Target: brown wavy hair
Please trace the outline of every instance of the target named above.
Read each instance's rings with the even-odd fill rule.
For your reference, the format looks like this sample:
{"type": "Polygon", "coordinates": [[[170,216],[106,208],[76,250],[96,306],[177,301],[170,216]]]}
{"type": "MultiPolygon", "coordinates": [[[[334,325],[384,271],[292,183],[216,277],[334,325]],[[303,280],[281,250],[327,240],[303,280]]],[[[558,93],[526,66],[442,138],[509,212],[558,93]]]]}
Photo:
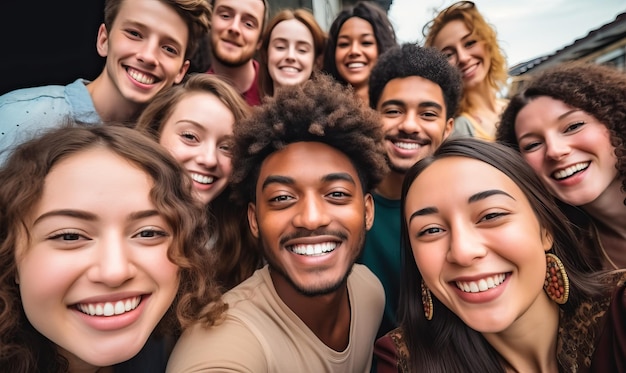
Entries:
{"type": "MultiPolygon", "coordinates": [[[[225,190],[209,203],[206,208],[207,215],[210,220],[210,228],[217,239],[212,246],[211,254],[215,257],[215,271],[216,277],[224,290],[228,290],[247,278],[262,265],[262,255],[247,225],[247,206],[238,204],[230,199],[231,189],[228,185],[225,190]]],[[[188,75],[184,82],[159,93],[144,110],[138,120],[135,128],[141,131],[146,131],[157,143],[165,123],[170,117],[178,104],[192,93],[203,92],[213,94],[232,112],[235,119],[235,128],[250,115],[250,107],[236,90],[220,76],[211,74],[196,73],[188,75]]]]}
{"type": "Polygon", "coordinates": [[[54,166],[65,159],[97,147],[104,148],[129,161],[150,176],[154,183],[150,196],[158,211],[162,214],[172,230],[172,243],[167,252],[169,260],[179,267],[179,288],[176,297],[157,327],[156,334],[176,337],[182,329],[196,321],[212,326],[227,308],[221,300],[221,294],[212,277],[213,267],[206,248],[208,236],[203,208],[195,199],[190,179],[179,176],[184,172],[175,160],[163,149],[139,132],[119,125],[84,126],[69,124],[50,130],[35,138],[18,146],[0,170],[0,302],[0,366],[14,372],[48,371],[54,372],[67,370],[67,361],[57,353],[56,345],[37,332],[28,321],[23,310],[19,289],[15,281],[17,270],[15,251],[18,246],[28,246],[29,236],[27,220],[43,193],[46,176],[54,166]]]}
{"type": "MultiPolygon", "coordinates": [[[[609,129],[611,145],[615,147],[615,154],[617,159],[616,166],[619,176],[622,181],[622,190],[626,192],[626,74],[612,67],[586,62],[569,62],[558,65],[536,75],[525,85],[524,89],[513,97],[503,113],[496,134],[496,140],[507,144],[519,150],[518,142],[515,132],[515,123],[517,116],[522,109],[536,97],[545,96],[558,100],[572,107],[580,109],[591,115],[609,129]]],[[[622,202],[626,204],[626,199],[622,202]]]]}
{"type": "Polygon", "coordinates": [[[262,96],[272,96],[274,93],[274,84],[268,70],[268,51],[272,31],[281,22],[294,19],[300,22],[310,31],[313,41],[313,52],[314,56],[313,73],[321,69],[322,58],[326,42],[326,35],[315,19],[313,14],[309,10],[302,8],[296,9],[284,9],[277,13],[269,22],[261,39],[262,43],[259,53],[259,90],[262,96]]]}
{"type": "MultiPolygon", "coordinates": [[[[463,22],[472,35],[479,40],[484,42],[491,59],[491,63],[487,76],[488,83],[495,90],[499,90],[506,85],[508,75],[506,57],[504,52],[499,45],[495,28],[487,22],[478,9],[472,1],[459,1],[438,13],[435,18],[428,22],[424,27],[422,32],[425,37],[424,46],[433,46],[434,41],[445,25],[454,20],[459,20],[463,22]]],[[[457,114],[469,111],[471,107],[466,95],[464,95],[457,114]]]]}
{"type": "MultiPolygon", "coordinates": [[[[185,53],[185,60],[191,59],[198,49],[204,39],[211,29],[211,22],[212,8],[207,0],[157,0],[171,8],[183,19],[188,26],[188,41],[185,53]]],[[[118,14],[124,0],[106,0],[104,7],[104,23],[107,30],[111,30],[114,22],[118,14]]]]}

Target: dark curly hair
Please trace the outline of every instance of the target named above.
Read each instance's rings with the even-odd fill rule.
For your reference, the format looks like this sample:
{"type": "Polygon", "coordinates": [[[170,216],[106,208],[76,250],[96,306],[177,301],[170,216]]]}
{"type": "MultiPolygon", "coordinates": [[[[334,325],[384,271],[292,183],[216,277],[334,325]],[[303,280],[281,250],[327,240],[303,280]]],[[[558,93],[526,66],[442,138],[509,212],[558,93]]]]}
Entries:
{"type": "Polygon", "coordinates": [[[446,119],[452,118],[456,112],[462,95],[463,83],[458,69],[448,63],[444,55],[439,51],[431,47],[422,47],[415,43],[407,43],[394,47],[380,56],[370,75],[369,86],[369,105],[375,109],[386,85],[392,79],[418,76],[436,83],[442,90],[446,107],[446,119]]]}
{"type": "Polygon", "coordinates": [[[376,42],[379,56],[390,48],[397,45],[395,31],[384,10],[374,3],[369,1],[361,1],[353,5],[344,8],[337,16],[330,27],[324,55],[323,70],[329,74],[339,82],[343,84],[348,84],[345,80],[338,72],[335,61],[335,56],[337,45],[337,40],[342,26],[350,18],[357,17],[366,21],[371,25],[376,42]]]}
{"type": "Polygon", "coordinates": [[[622,181],[622,190],[626,190],[626,74],[614,68],[587,62],[568,62],[546,70],[531,79],[520,93],[514,96],[503,113],[496,134],[497,140],[519,149],[515,131],[515,121],[520,111],[535,98],[541,96],[547,96],[563,102],[568,105],[582,110],[593,116],[609,130],[611,143],[615,148],[615,152],[617,159],[616,167],[619,173],[619,177],[622,181]]]}
{"type": "Polygon", "coordinates": [[[255,187],[263,161],[272,153],[283,148],[292,143],[305,141],[320,142],[335,148],[345,154],[355,166],[364,191],[369,192],[381,181],[388,169],[386,164],[382,142],[382,132],[378,116],[376,112],[359,104],[354,98],[351,90],[339,84],[326,74],[320,74],[300,85],[284,87],[260,106],[254,107],[252,116],[235,128],[234,137],[233,173],[231,179],[236,197],[245,203],[255,201],[255,187]]]}

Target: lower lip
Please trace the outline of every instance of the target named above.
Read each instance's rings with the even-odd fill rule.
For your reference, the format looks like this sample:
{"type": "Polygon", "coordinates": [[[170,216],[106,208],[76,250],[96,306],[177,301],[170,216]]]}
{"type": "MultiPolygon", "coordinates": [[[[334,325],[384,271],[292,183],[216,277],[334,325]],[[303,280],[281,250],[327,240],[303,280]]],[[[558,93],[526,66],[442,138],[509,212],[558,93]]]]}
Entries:
{"type": "Polygon", "coordinates": [[[463,79],[469,79],[473,78],[475,74],[478,67],[478,64],[476,64],[464,72],[463,73],[463,79]]]}
{"type": "Polygon", "coordinates": [[[112,331],[125,328],[136,322],[142,314],[151,295],[143,295],[140,303],[137,308],[119,315],[109,316],[92,316],[84,313],[76,309],[72,308],[70,310],[76,313],[81,320],[90,327],[99,331],[112,331]]]}
{"type": "Polygon", "coordinates": [[[568,187],[576,185],[582,182],[585,177],[586,173],[589,169],[589,167],[584,170],[580,171],[569,177],[561,180],[559,180],[552,178],[550,178],[560,186],[564,186],[568,187]]]}
{"type": "Polygon", "coordinates": [[[454,283],[450,284],[454,289],[460,298],[464,301],[468,303],[477,303],[475,304],[491,302],[500,296],[508,285],[509,275],[507,274],[506,278],[503,283],[495,287],[483,292],[473,293],[465,292],[459,289],[454,283]]]}
{"type": "Polygon", "coordinates": [[[207,191],[213,188],[215,184],[215,180],[213,183],[209,184],[204,184],[197,182],[194,179],[193,183],[194,187],[198,190],[203,191],[207,191]]]}

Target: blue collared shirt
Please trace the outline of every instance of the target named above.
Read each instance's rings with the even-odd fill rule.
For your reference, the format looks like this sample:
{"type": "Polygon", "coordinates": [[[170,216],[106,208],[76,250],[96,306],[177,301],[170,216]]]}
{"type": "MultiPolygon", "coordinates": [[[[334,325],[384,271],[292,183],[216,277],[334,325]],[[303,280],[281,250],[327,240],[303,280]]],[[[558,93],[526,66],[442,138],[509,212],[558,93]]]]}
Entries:
{"type": "Polygon", "coordinates": [[[43,131],[68,123],[74,122],[88,124],[102,123],[100,117],[96,111],[91,97],[86,87],[89,81],[82,79],[77,80],[65,86],[57,85],[52,85],[21,89],[6,93],[0,97],[0,166],[4,161],[13,147],[17,146],[43,131]]]}

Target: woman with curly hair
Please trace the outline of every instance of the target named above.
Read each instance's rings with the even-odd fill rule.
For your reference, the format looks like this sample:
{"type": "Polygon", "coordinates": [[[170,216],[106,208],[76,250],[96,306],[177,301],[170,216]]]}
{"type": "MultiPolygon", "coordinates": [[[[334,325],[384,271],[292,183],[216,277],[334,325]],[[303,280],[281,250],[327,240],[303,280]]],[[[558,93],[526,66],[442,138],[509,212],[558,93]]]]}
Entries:
{"type": "Polygon", "coordinates": [[[626,271],[597,271],[547,189],[518,153],[505,145],[472,138],[458,138],[445,141],[432,155],[421,160],[408,171],[402,187],[402,249],[403,261],[399,311],[400,327],[377,341],[375,351],[379,363],[377,372],[483,372],[494,373],[517,372],[623,372],[626,365],[626,271]]]}
{"type": "Polygon", "coordinates": [[[339,82],[353,88],[356,96],[365,106],[369,106],[368,83],[371,71],[380,55],[393,46],[397,45],[396,37],[394,29],[384,10],[371,1],[360,1],[355,4],[344,8],[336,17],[330,27],[324,57],[323,70],[329,74],[339,82]]]}
{"type": "Polygon", "coordinates": [[[487,140],[493,141],[499,117],[507,102],[506,100],[498,97],[498,92],[505,87],[508,75],[505,54],[498,44],[496,30],[486,21],[473,2],[469,1],[459,1],[440,12],[435,18],[425,25],[423,32],[425,36],[425,45],[434,47],[443,52],[447,57],[449,62],[459,68],[463,78],[464,92],[460,106],[455,118],[454,135],[475,137],[487,140]]]}
{"type": "Polygon", "coordinates": [[[518,149],[526,160],[557,199],[565,204],[571,218],[580,220],[581,225],[587,217],[591,234],[599,239],[596,255],[606,268],[626,268],[626,164],[626,75],[614,68],[590,63],[572,62],[553,67],[534,77],[519,94],[514,96],[503,114],[496,138],[518,149]]]}
{"type": "Polygon", "coordinates": [[[183,83],[161,93],[146,107],[139,119],[135,128],[142,131],[147,131],[153,139],[165,147],[181,164],[192,179],[196,195],[205,206],[213,231],[209,249],[216,258],[216,276],[225,291],[230,289],[251,275],[262,263],[262,255],[256,248],[256,241],[249,233],[247,225],[247,206],[237,204],[230,199],[231,191],[230,185],[233,132],[234,128],[250,114],[250,107],[233,87],[218,75],[199,73],[189,75],[183,83]]]}
{"type": "Polygon", "coordinates": [[[56,128],[17,147],[0,171],[0,367],[8,372],[95,372],[102,368],[106,371],[163,371],[174,340],[192,321],[212,326],[226,309],[212,276],[212,265],[205,247],[208,235],[202,207],[192,193],[191,179],[179,177],[183,170],[168,153],[152,141],[135,130],[111,124],[86,127],[73,125],[56,128]]]}

